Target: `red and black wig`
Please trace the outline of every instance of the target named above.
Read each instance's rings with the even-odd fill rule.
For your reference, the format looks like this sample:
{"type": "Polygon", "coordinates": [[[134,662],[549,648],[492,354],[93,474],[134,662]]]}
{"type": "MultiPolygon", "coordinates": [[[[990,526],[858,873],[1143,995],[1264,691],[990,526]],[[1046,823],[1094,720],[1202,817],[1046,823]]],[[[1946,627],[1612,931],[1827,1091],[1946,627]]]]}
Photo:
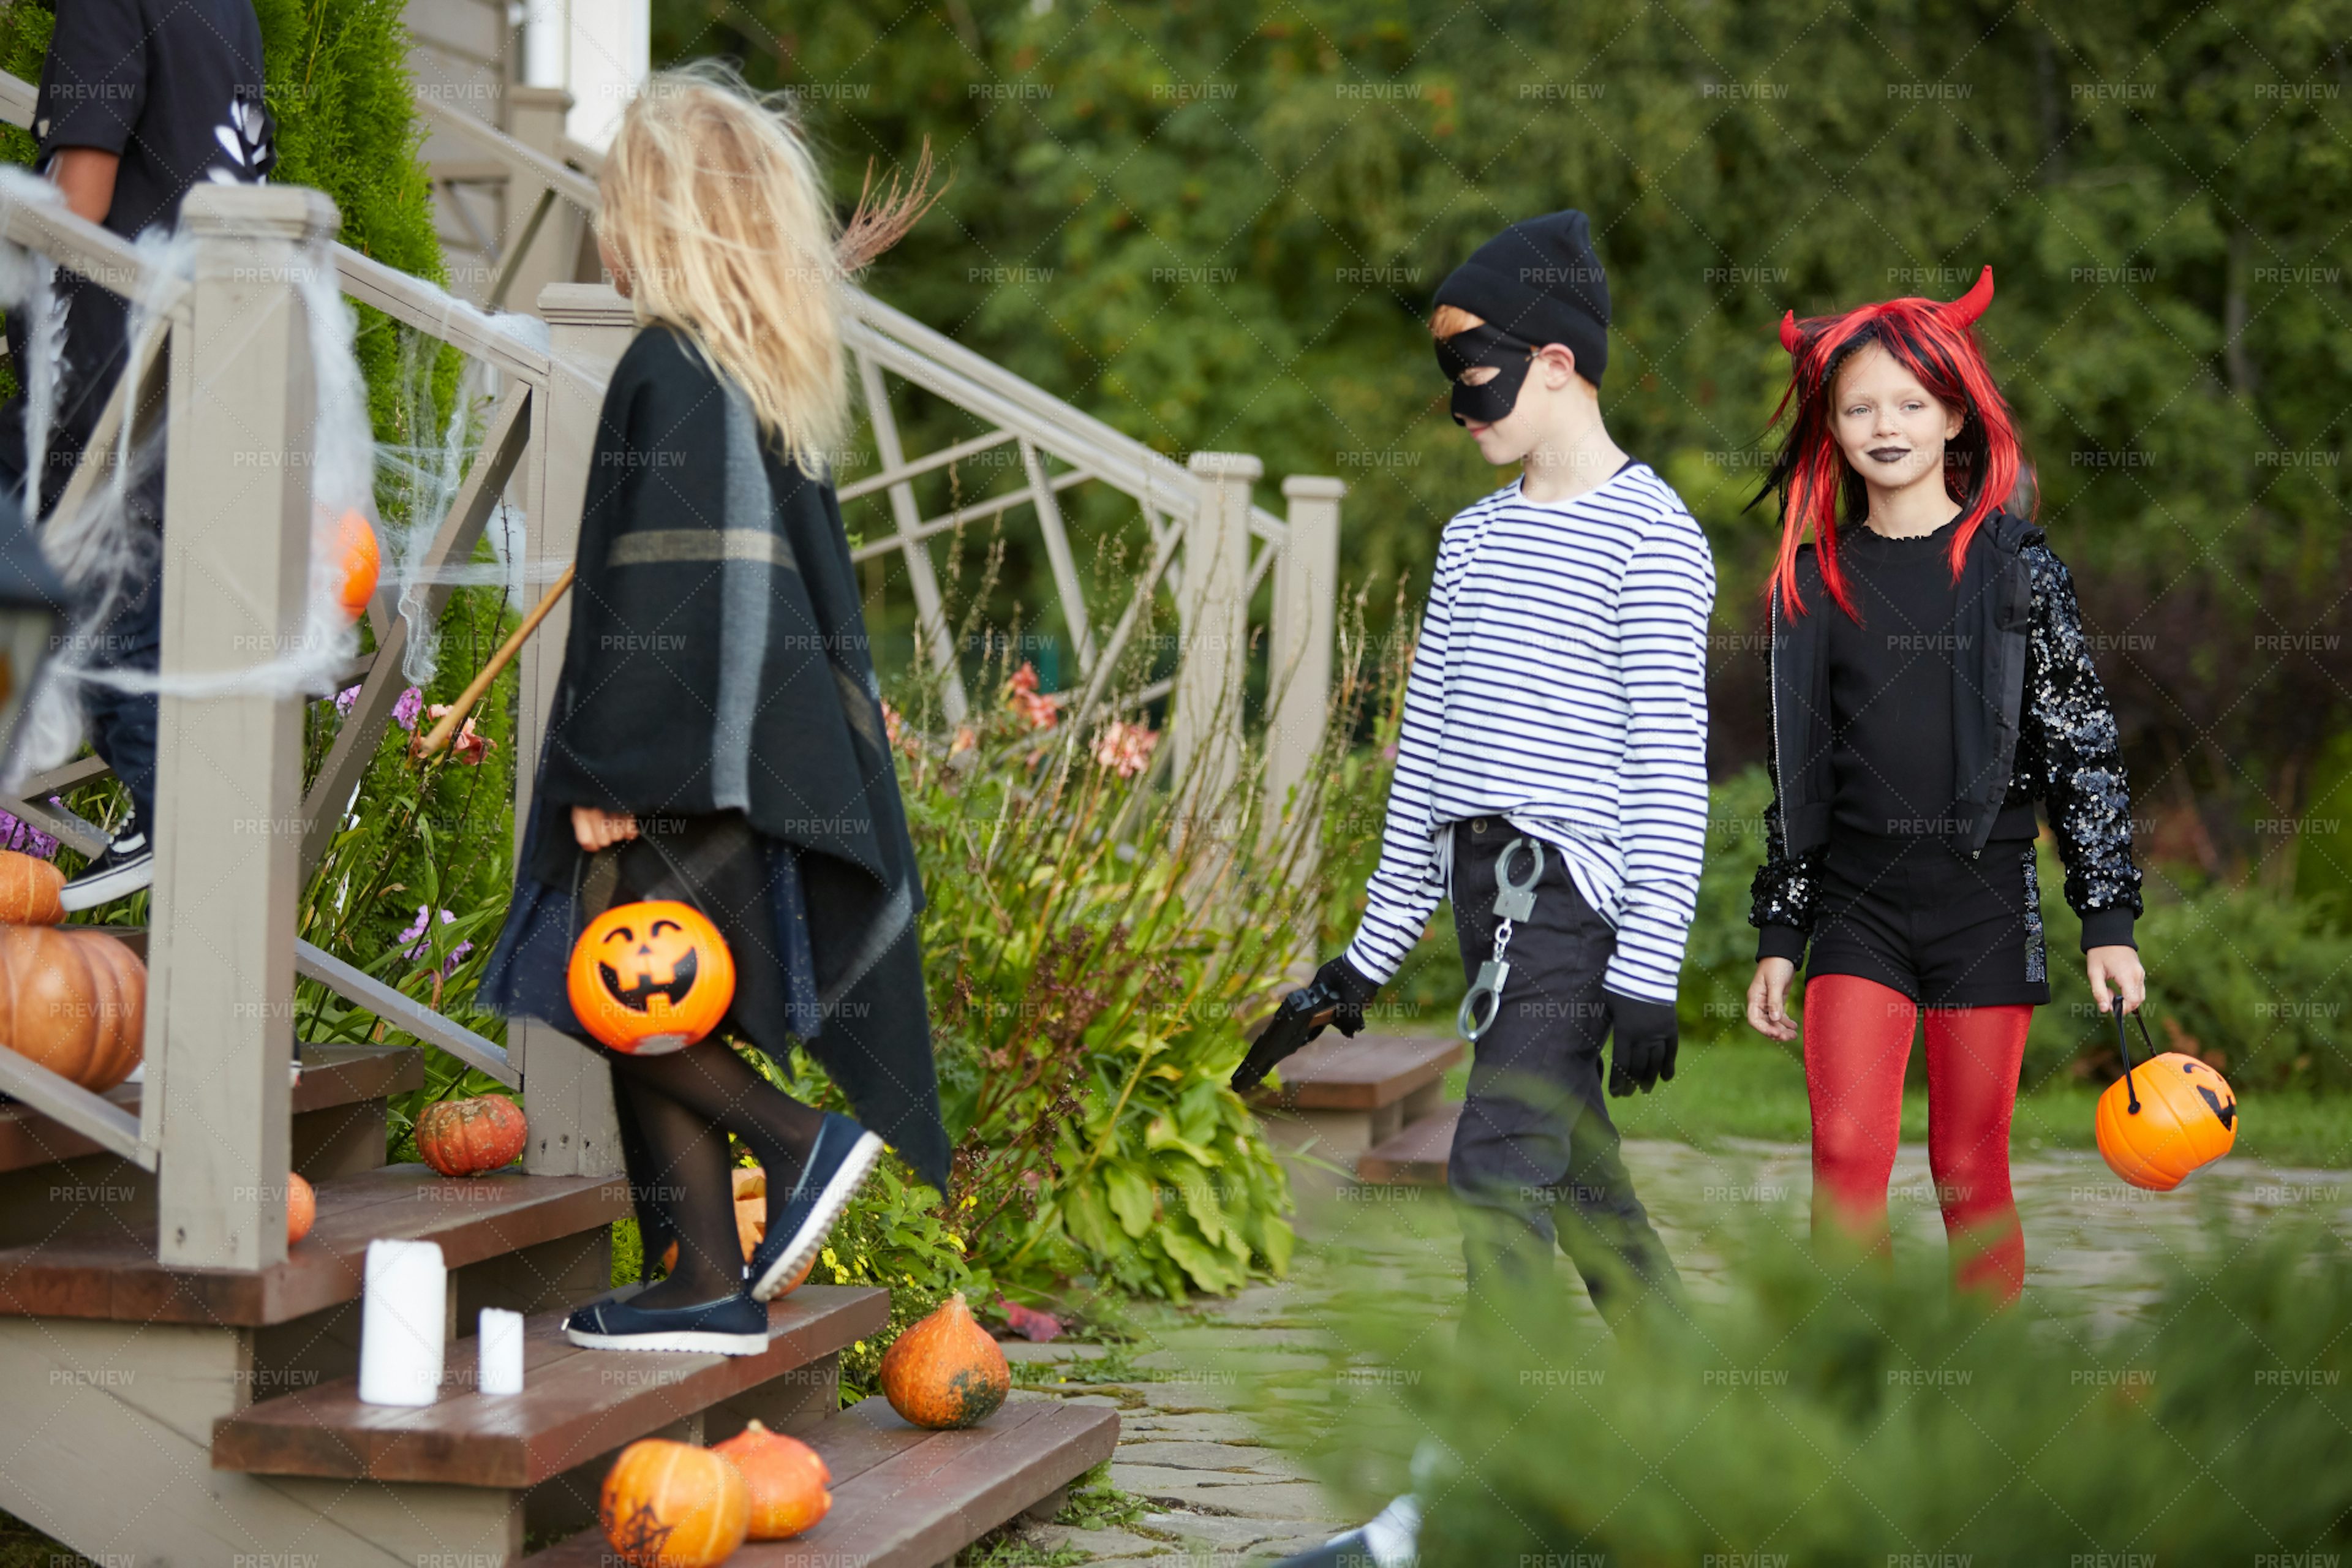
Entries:
{"type": "Polygon", "coordinates": [[[1766,586],[1777,589],[1790,618],[1803,610],[1795,582],[1795,557],[1809,526],[1814,538],[1824,586],[1848,616],[1855,615],[1836,556],[1841,521],[1859,521],[1867,512],[1867,489],[1836,443],[1832,399],[1838,375],[1852,355],[1872,342],[1882,347],[1942,404],[1962,411],[1962,426],[1945,447],[1945,483],[1950,498],[1962,508],[1949,554],[1956,581],[1973,535],[1985,519],[2011,495],[2023,465],[2015,426],[1970,328],[1993,296],[1993,272],[1989,265],[1964,296],[1948,303],[1907,296],[1800,322],[1790,311],[1780,325],[1780,341],[1792,358],[1791,380],[1771,420],[1790,416],[1788,432],[1756,500],[1778,494],[1783,520],[1777,564],[1766,586]]]}

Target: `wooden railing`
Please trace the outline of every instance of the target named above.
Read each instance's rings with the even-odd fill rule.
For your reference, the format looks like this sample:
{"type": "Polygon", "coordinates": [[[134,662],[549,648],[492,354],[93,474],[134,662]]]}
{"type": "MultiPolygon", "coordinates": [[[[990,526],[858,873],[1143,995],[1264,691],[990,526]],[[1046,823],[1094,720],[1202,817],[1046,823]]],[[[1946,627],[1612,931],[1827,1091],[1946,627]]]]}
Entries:
{"type": "MultiPolygon", "coordinates": [[[[293,281],[304,268],[331,265],[346,295],[497,370],[500,389],[468,471],[421,558],[425,616],[436,621],[449,593],[439,570],[468,561],[502,498],[520,507],[527,579],[548,580],[572,556],[604,382],[636,328],[627,303],[603,283],[551,282],[535,295],[548,341],[331,241],[337,214],[320,194],[294,187],[204,186],[188,195],[182,225],[194,237],[194,277],[166,279],[133,247],[52,204],[7,204],[0,236],[121,292],[160,301],[157,327],[134,351],[56,515],[70,516],[102,479],[122,424],[152,435],[168,405],[162,670],[168,677],[247,669],[299,634],[312,530],[306,464],[311,415],[307,321],[293,281]]],[[[607,1175],[621,1166],[605,1068],[591,1051],[541,1024],[513,1019],[504,1047],[305,942],[294,930],[300,892],[343,817],[403,691],[406,626],[386,585],[367,610],[375,649],[355,668],[360,689],[309,791],[300,786],[302,700],[254,694],[162,697],[144,1084],[139,1117],[0,1049],[0,1089],[166,1178],[159,1184],[161,1257],[174,1265],[255,1268],[283,1258],[283,1228],[270,1210],[288,1167],[288,1055],[298,973],[530,1095],[530,1168],[550,1173],[607,1175]]],[[[1114,700],[1108,683],[1156,593],[1172,594],[1181,630],[1176,677],[1117,700],[1134,703],[1174,691],[1174,751],[1229,777],[1240,756],[1247,602],[1272,571],[1266,816],[1281,823],[1322,734],[1329,679],[1340,484],[1317,476],[1287,480],[1287,519],[1253,505],[1255,458],[1203,452],[1181,466],[861,292],[848,337],[881,470],[842,487],[844,503],[887,503],[890,526],[856,553],[899,552],[917,599],[920,643],[957,717],[965,701],[927,541],[949,530],[1027,506],[1036,519],[1084,682],[1066,701],[1080,723],[1114,700]],[[1108,633],[1097,639],[1057,497],[1086,481],[1108,485],[1138,506],[1151,553],[1108,633]],[[974,454],[1011,445],[1019,454],[1020,485],[943,515],[921,516],[913,481],[974,454]],[[921,455],[904,451],[886,378],[894,375],[982,420],[985,433],[921,455]]],[[[566,604],[520,658],[515,820],[522,824],[568,626],[566,604]]],[[[540,217],[552,201],[593,204],[592,177],[429,103],[425,111],[541,188],[540,217]]],[[[98,828],[45,805],[47,795],[107,771],[86,757],[29,781],[10,806],[86,852],[103,847],[98,828]]],[[[0,74],[0,119],[29,121],[32,89],[0,74]]]]}

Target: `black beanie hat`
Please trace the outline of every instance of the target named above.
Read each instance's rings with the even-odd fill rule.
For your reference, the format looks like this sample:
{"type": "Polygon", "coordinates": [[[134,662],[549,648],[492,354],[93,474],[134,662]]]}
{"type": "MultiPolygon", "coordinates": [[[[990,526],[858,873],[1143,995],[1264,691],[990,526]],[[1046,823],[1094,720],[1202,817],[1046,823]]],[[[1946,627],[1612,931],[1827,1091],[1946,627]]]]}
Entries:
{"type": "Polygon", "coordinates": [[[1439,285],[1433,303],[1459,307],[1521,342],[1538,346],[1559,342],[1574,353],[1577,373],[1598,388],[1606,364],[1610,300],[1605,273],[1591,246],[1589,219],[1583,212],[1571,209],[1517,223],[1485,243],[1439,285]]]}

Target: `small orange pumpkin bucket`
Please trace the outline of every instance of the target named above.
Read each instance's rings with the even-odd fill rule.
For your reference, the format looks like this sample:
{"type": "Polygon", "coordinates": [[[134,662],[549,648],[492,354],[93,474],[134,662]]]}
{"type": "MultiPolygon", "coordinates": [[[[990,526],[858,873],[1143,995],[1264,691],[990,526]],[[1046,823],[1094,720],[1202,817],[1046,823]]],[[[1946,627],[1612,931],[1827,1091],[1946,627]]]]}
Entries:
{"type": "Polygon", "coordinates": [[[614,1051],[635,1055],[663,1055],[699,1041],[721,1021],[732,1001],[736,980],[731,954],[717,926],[693,907],[675,900],[648,900],[614,906],[589,923],[577,942],[567,973],[568,996],[576,1017],[591,1035],[614,1051]]]}
{"type": "Polygon", "coordinates": [[[2199,1059],[2179,1052],[2156,1053],[2144,1019],[2137,1019],[2147,1055],[2136,1068],[2129,1055],[2120,996],[2116,997],[2113,1014],[2126,1072],[2102,1094],[2095,1110],[2095,1131],[2098,1149],[2114,1173],[2129,1184],[2151,1191],[2170,1191],[2193,1172],[2229,1152],[2235,1142],[2237,1103],[2234,1092],[2219,1072],[2199,1059]]]}

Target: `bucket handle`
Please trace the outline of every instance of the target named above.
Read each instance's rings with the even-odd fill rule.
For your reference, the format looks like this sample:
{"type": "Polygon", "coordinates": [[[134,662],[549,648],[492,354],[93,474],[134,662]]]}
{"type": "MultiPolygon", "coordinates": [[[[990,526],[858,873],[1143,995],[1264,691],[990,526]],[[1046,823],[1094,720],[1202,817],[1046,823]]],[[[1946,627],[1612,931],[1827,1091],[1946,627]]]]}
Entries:
{"type": "MultiPolygon", "coordinates": [[[[2140,1109],[2132,1078],[2134,1065],[2130,1057],[2125,1026],[2125,1014],[2122,996],[2119,992],[2114,996],[2112,1012],[2117,1034],[2118,1047],[2125,1067],[2124,1079],[2126,1087],[2127,1113],[2137,1115],[2140,1109]]],[[[2146,1047],[2142,1064],[2153,1059],[2156,1053],[2142,1013],[2133,1013],[2132,1016],[2137,1024],[2146,1047]]]]}

